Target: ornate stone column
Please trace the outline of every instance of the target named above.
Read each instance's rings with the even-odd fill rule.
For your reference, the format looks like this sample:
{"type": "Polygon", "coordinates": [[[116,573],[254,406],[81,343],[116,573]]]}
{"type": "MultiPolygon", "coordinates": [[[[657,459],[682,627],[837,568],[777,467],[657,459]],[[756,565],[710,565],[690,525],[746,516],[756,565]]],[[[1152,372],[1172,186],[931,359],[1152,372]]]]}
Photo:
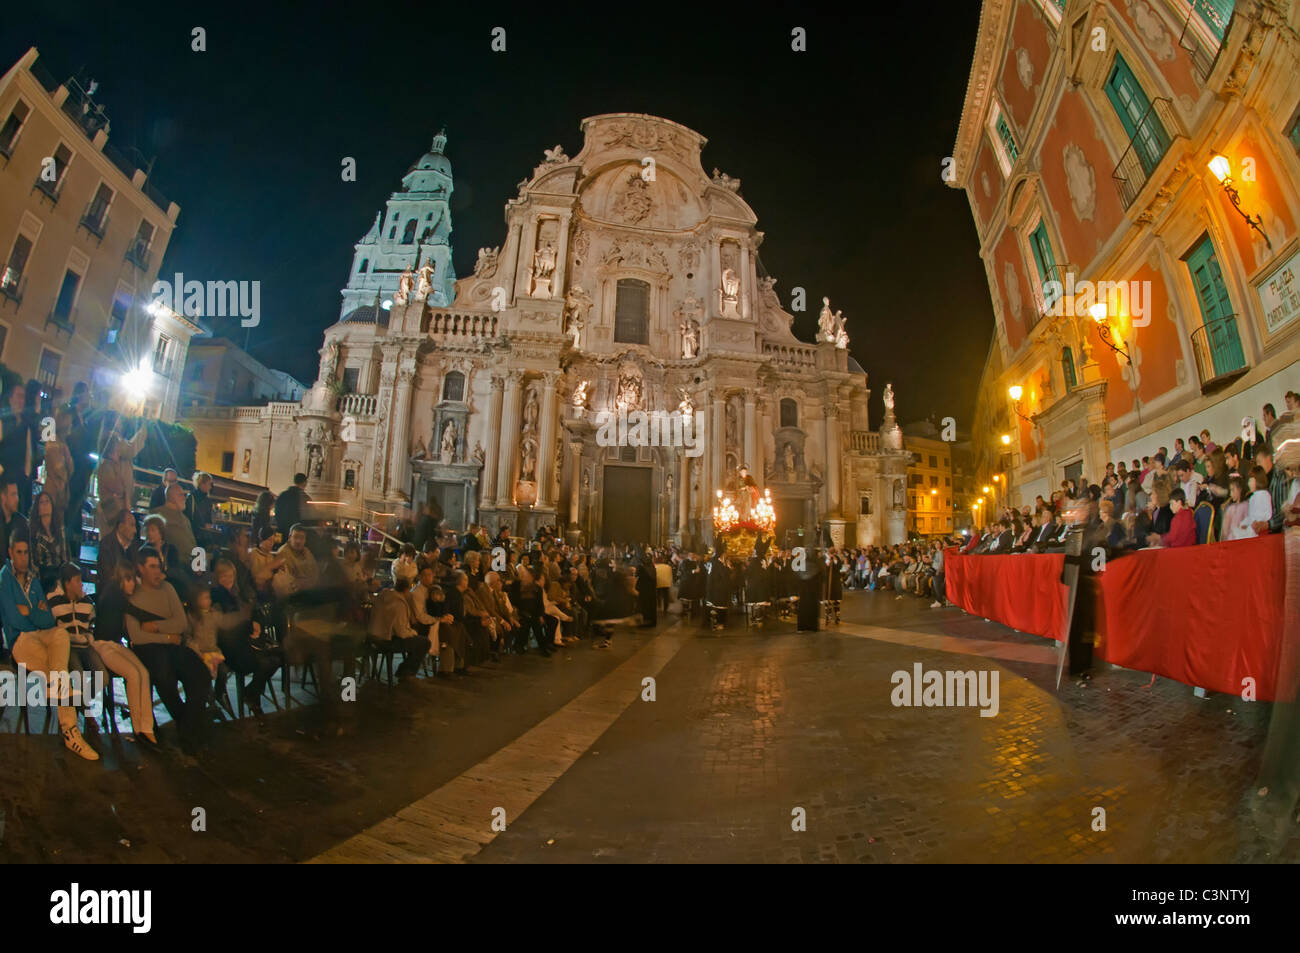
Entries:
{"type": "Polygon", "coordinates": [[[515,278],[514,296],[516,300],[520,297],[531,295],[530,279],[538,229],[537,218],[534,213],[531,219],[522,230],[520,250],[515,278]]]}
{"type": "Polygon", "coordinates": [[[375,437],[371,486],[372,493],[378,497],[387,493],[389,472],[389,434],[392,418],[391,409],[394,387],[397,375],[399,348],[391,345],[381,346],[382,357],[379,391],[377,395],[375,437]]]}
{"type": "Polygon", "coordinates": [[[541,417],[539,428],[539,445],[537,471],[537,501],[539,506],[552,507],[556,505],[557,488],[554,484],[555,439],[557,410],[556,393],[557,373],[549,372],[543,376],[543,387],[541,417]]]}
{"type": "Polygon", "coordinates": [[[757,452],[756,399],[752,392],[747,392],[744,396],[744,455],[741,462],[749,466],[752,475],[761,486],[762,468],[761,460],[756,459],[761,455],[757,452]]]}
{"type": "MultiPolygon", "coordinates": [[[[750,320],[752,316],[751,301],[752,285],[750,279],[750,257],[748,244],[742,242],[741,246],[740,269],[739,275],[740,283],[740,314],[743,319],[750,320]]],[[[750,452],[747,441],[746,452],[750,452]]]]}
{"type": "Polygon", "coordinates": [[[416,361],[414,352],[403,352],[399,359],[392,408],[392,433],[389,451],[387,498],[397,499],[407,484],[407,470],[410,453],[408,443],[410,420],[410,400],[416,373],[416,361]]]}
{"type": "Polygon", "coordinates": [[[837,402],[832,398],[828,398],[824,405],[826,452],[827,516],[839,517],[841,508],[840,491],[840,453],[839,446],[840,432],[837,402]]]}
{"type": "Polygon", "coordinates": [[[552,284],[552,298],[563,300],[567,271],[566,263],[571,217],[568,213],[560,217],[559,236],[557,251],[556,264],[552,284]]]}
{"type": "Polygon", "coordinates": [[[711,463],[708,495],[704,514],[707,520],[717,499],[716,492],[723,487],[724,479],[723,473],[725,462],[724,446],[725,440],[725,398],[715,393],[712,399],[712,417],[709,430],[711,463]]]}
{"type": "Polygon", "coordinates": [[[679,488],[677,533],[680,541],[684,540],[689,522],[690,492],[690,459],[683,448],[680,454],[680,460],[678,486],[679,488]]]}
{"type": "Polygon", "coordinates": [[[497,423],[501,420],[503,398],[504,382],[501,377],[493,375],[490,382],[490,390],[489,413],[487,427],[487,445],[485,452],[482,478],[481,505],[490,506],[495,502],[496,495],[498,458],[501,444],[501,431],[497,423]]]}
{"type": "Polygon", "coordinates": [[[520,434],[519,418],[521,407],[523,371],[513,370],[506,374],[504,386],[503,411],[500,426],[501,435],[498,455],[496,501],[498,508],[513,505],[514,471],[520,434]]]}
{"type": "Polygon", "coordinates": [[[568,529],[573,530],[580,529],[580,502],[583,443],[581,439],[569,439],[569,445],[571,462],[569,514],[568,529]]]}

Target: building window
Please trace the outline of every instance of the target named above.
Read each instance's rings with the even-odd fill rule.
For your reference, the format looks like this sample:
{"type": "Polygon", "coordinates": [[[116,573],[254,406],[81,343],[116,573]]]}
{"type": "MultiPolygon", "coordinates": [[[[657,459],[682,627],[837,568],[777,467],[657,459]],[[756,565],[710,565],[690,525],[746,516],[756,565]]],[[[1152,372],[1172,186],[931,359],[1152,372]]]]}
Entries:
{"type": "Polygon", "coordinates": [[[113,298],[108,326],[106,330],[106,343],[115,344],[123,327],[130,308],[131,298],[129,294],[119,291],[113,298]]]}
{"type": "Polygon", "coordinates": [[[1013,166],[1018,159],[1019,151],[1011,126],[1000,104],[995,99],[990,114],[988,128],[992,138],[995,154],[1004,177],[1009,177],[1013,166]]]}
{"type": "Polygon", "coordinates": [[[68,165],[72,158],[71,150],[60,142],[53,154],[53,173],[54,177],[52,181],[47,178],[47,167],[43,161],[40,169],[35,186],[51,198],[57,200],[62,186],[68,165]]]}
{"type": "Polygon", "coordinates": [[[127,252],[127,258],[142,269],[147,267],[148,259],[155,232],[155,226],[147,220],[142,220],[133,241],[127,252]]]}
{"type": "Polygon", "coordinates": [[[930,487],[934,488],[938,487],[938,476],[929,476],[929,483],[930,487]]]}
{"type": "Polygon", "coordinates": [[[100,184],[83,217],[82,223],[94,234],[102,237],[107,223],[109,208],[115,193],[105,182],[100,184]]]}
{"type": "Polygon", "coordinates": [[[1193,348],[1203,382],[1244,368],[1246,364],[1229,295],[1212,241],[1207,234],[1185,259],[1192,279],[1204,325],[1193,333],[1193,348]]]}
{"type": "Polygon", "coordinates": [[[1117,54],[1105,86],[1105,91],[1128,136],[1144,173],[1149,177],[1169,147],[1170,138],[1159,118],[1151,109],[1151,103],[1123,57],[1117,54]]]}
{"type": "Polygon", "coordinates": [[[355,469],[349,468],[344,471],[344,481],[343,488],[346,490],[350,490],[355,488],[355,469]]]}
{"type": "Polygon", "coordinates": [[[70,269],[66,269],[52,315],[55,322],[65,327],[71,327],[73,323],[73,312],[81,277],[78,273],[70,269]]]}
{"type": "Polygon", "coordinates": [[[349,394],[357,393],[359,382],[359,373],[360,369],[356,367],[349,367],[344,369],[342,383],[343,392],[349,394]]]}
{"type": "Polygon", "coordinates": [[[1067,346],[1062,349],[1061,359],[1062,369],[1065,388],[1067,392],[1077,386],[1077,378],[1075,366],[1072,354],[1071,348],[1067,346]]]}
{"type": "Polygon", "coordinates": [[[1217,38],[1221,44],[1225,37],[1228,25],[1232,15],[1236,0],[1191,0],[1191,8],[1217,38]]]}
{"type": "Polygon", "coordinates": [[[45,387],[52,390],[57,387],[57,383],[61,361],[61,355],[48,349],[42,349],[37,376],[38,381],[45,387]]]}
{"type": "Polygon", "coordinates": [[[1028,241],[1039,279],[1039,303],[1044,312],[1049,311],[1054,307],[1062,292],[1055,287],[1049,288],[1048,283],[1055,280],[1056,263],[1045,223],[1041,220],[1029,235],[1028,241]]]}
{"type": "Polygon", "coordinates": [[[460,402],[464,400],[464,389],[465,379],[463,374],[458,371],[450,371],[445,377],[442,397],[443,401],[453,401],[460,402]]]}
{"type": "Polygon", "coordinates": [[[944,487],[951,487],[951,477],[944,477],[944,487]]]}
{"type": "Polygon", "coordinates": [[[782,398],[779,405],[780,427],[798,427],[798,406],[796,401],[791,398],[782,398]]]}
{"type": "Polygon", "coordinates": [[[937,461],[937,457],[934,455],[929,455],[929,466],[932,468],[937,468],[938,464],[937,461]]]}
{"type": "Polygon", "coordinates": [[[405,245],[414,243],[415,232],[417,225],[417,220],[413,218],[407,222],[405,226],[401,243],[405,245]]]}
{"type": "Polygon", "coordinates": [[[32,241],[24,235],[19,234],[16,238],[11,250],[6,268],[0,280],[0,291],[11,297],[18,298],[21,294],[21,280],[33,246],[32,241]]]}
{"type": "Polygon", "coordinates": [[[233,473],[234,463],[234,451],[222,451],[221,470],[224,473],[233,473]]]}
{"type": "Polygon", "coordinates": [[[30,108],[20,99],[15,105],[0,131],[0,153],[7,157],[11,156],[21,131],[30,112],[30,108]]]}
{"type": "Polygon", "coordinates": [[[153,357],[153,371],[167,377],[170,373],[170,351],[171,339],[166,335],[160,335],[157,340],[153,357]]]}
{"type": "Polygon", "coordinates": [[[871,512],[870,497],[866,496],[862,496],[860,499],[860,515],[865,516],[870,516],[871,512]]]}
{"type": "Polygon", "coordinates": [[[359,273],[366,273],[368,269],[369,263],[368,259],[363,259],[360,265],[359,269],[359,273]]]}
{"type": "Polygon", "coordinates": [[[627,343],[648,345],[649,305],[650,287],[648,283],[635,279],[621,279],[617,282],[616,297],[614,339],[615,343],[627,343]]]}

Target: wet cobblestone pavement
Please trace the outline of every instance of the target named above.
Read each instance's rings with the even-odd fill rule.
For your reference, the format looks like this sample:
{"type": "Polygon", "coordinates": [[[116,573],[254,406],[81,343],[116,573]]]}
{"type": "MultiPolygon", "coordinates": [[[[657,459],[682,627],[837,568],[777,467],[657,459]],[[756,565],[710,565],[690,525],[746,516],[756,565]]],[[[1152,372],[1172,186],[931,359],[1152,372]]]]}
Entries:
{"type": "MultiPolygon", "coordinates": [[[[542,720],[597,738],[541,785],[525,810],[469,854],[473,862],[1003,862],[1136,862],[1295,861],[1300,856],[1294,823],[1260,815],[1253,787],[1270,706],[1219,696],[1196,700],[1188,687],[1101,665],[1091,682],[1067,679],[1056,691],[1053,644],[911,598],[849,592],[841,629],[801,635],[784,623],[762,631],[736,626],[716,635],[693,629],[618,635],[611,653],[582,646],[549,660],[525,655],[469,678],[395,689],[368,683],[342,723],[324,723],[315,708],[271,716],[262,728],[224,725],[203,757],[108,750],[105,761],[89,766],[65,755],[56,739],[0,733],[1,861],[302,861],[318,856],[474,772],[485,759],[510,751],[542,720]],[[999,714],[985,718],[976,707],[895,708],[891,675],[919,663],[926,669],[999,671],[999,714]],[[596,704],[590,691],[631,673],[665,637],[681,641],[656,662],[655,700],[596,704]],[[190,831],[192,807],[207,809],[207,832],[190,831]],[[1105,830],[1094,830],[1097,808],[1105,809],[1105,830]],[[806,830],[791,829],[801,811],[806,830]]],[[[463,823],[488,827],[492,819],[476,805],[463,823]]]]}

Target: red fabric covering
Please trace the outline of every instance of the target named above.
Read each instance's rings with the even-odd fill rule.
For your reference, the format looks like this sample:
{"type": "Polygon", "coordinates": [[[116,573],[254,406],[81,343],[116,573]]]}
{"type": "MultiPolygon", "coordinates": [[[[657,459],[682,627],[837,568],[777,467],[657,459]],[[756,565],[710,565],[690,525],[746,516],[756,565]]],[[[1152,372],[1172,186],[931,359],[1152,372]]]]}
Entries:
{"type": "Polygon", "coordinates": [[[1101,578],[1102,605],[1098,614],[1098,656],[1106,661],[1223,693],[1241,695],[1244,677],[1255,678],[1257,700],[1274,700],[1283,627],[1285,572],[1282,535],[1172,549],[1146,550],[1110,560],[1101,578]]]}
{"type": "Polygon", "coordinates": [[[1064,554],[961,555],[956,549],[947,549],[944,560],[945,590],[948,599],[969,613],[999,622],[1020,631],[1060,641],[1065,639],[1066,603],[1068,589],[1060,581],[1064,560],[1064,554]]]}

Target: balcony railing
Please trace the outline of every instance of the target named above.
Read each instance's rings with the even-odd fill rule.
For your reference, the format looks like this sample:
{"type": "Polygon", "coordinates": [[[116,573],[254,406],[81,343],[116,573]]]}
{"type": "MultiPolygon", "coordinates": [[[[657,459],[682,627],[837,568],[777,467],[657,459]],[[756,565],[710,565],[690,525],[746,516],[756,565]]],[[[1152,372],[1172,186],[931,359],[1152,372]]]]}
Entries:
{"type": "Polygon", "coordinates": [[[343,415],[350,415],[357,418],[369,418],[374,416],[377,403],[377,395],[355,394],[344,394],[338,398],[337,411],[343,415]]]}
{"type": "Polygon", "coordinates": [[[1202,391],[1219,387],[1239,377],[1249,369],[1241,344],[1235,314],[1210,320],[1192,333],[1191,340],[1202,391]]]}
{"type": "Polygon", "coordinates": [[[1217,18],[1217,13],[1207,6],[1205,14],[1198,13],[1194,2],[1189,8],[1188,16],[1179,38],[1179,45],[1188,55],[1191,60],[1198,79],[1203,85],[1212,70],[1222,45],[1221,38],[1226,36],[1231,24],[1231,18],[1226,24],[1206,21],[1207,26],[1213,31],[1219,32],[1220,42],[1210,47],[1207,43],[1197,21],[1209,17],[1217,18]]]}
{"type": "Polygon", "coordinates": [[[150,248],[149,243],[136,239],[128,247],[125,257],[125,259],[133,264],[142,271],[147,271],[150,254],[150,248]]]}
{"type": "Polygon", "coordinates": [[[487,340],[495,338],[498,321],[497,315],[491,314],[458,313],[439,311],[433,311],[424,318],[428,325],[424,329],[430,336],[447,338],[473,340],[487,340]]]}
{"type": "Polygon", "coordinates": [[[97,203],[92,202],[87,208],[80,221],[80,225],[97,238],[103,239],[109,219],[107,204],[97,203]]]}
{"type": "Polygon", "coordinates": [[[1157,98],[1151,102],[1136,128],[1127,148],[1113,172],[1113,176],[1125,210],[1131,206],[1144,185],[1169,150],[1179,125],[1169,99],[1157,98]]]}
{"type": "Polygon", "coordinates": [[[15,274],[12,268],[7,267],[0,277],[0,299],[14,303],[15,307],[21,304],[22,299],[26,284],[26,276],[19,273],[15,274]]]}
{"type": "Polygon", "coordinates": [[[815,347],[800,345],[790,345],[764,342],[763,347],[764,356],[779,365],[812,368],[816,368],[817,352],[815,347]]]}
{"type": "Polygon", "coordinates": [[[855,430],[850,432],[850,450],[855,453],[868,454],[878,452],[880,447],[880,435],[873,431],[861,431],[855,430]]]}
{"type": "Polygon", "coordinates": [[[53,325],[57,331],[61,332],[71,337],[75,330],[75,308],[71,309],[65,314],[60,314],[57,306],[49,314],[45,323],[46,327],[53,325]]]}

